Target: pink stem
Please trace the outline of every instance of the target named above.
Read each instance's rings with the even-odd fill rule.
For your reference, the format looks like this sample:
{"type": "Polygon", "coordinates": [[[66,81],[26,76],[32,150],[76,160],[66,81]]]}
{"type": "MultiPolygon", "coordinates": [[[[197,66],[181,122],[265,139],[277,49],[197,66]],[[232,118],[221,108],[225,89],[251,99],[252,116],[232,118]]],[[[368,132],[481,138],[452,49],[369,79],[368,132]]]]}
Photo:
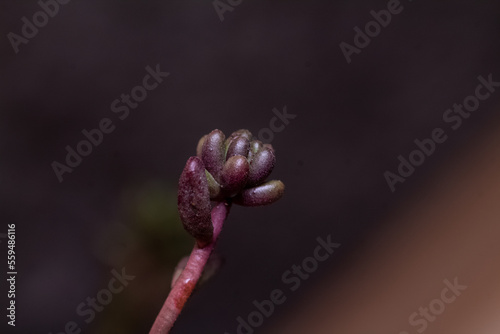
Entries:
{"type": "Polygon", "coordinates": [[[212,221],[214,230],[212,242],[200,248],[198,244],[195,244],[185,268],[175,283],[157,317],[150,331],[150,334],[168,334],[173,326],[180,313],[195,287],[212,252],[222,229],[223,224],[229,211],[229,204],[225,202],[221,202],[216,204],[211,213],[212,221]]]}

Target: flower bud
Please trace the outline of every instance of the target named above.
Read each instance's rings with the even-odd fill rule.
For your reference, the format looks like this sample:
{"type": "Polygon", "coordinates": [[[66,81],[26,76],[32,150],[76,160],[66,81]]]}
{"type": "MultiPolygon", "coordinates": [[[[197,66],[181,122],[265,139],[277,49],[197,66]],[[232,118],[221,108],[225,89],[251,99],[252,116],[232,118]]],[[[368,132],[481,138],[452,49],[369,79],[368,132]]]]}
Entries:
{"type": "Polygon", "coordinates": [[[234,203],[244,206],[258,206],[272,204],[283,196],[284,191],[285,187],[281,181],[277,180],[273,180],[253,188],[246,189],[239,193],[234,199],[234,203]]]}
{"type": "Polygon", "coordinates": [[[219,130],[214,130],[209,134],[208,134],[202,146],[201,158],[205,167],[212,175],[217,182],[220,182],[220,174],[221,174],[225,159],[225,147],[224,143],[225,137],[223,133],[219,130]]]}
{"type": "Polygon", "coordinates": [[[204,166],[200,158],[191,156],[188,160],[179,180],[178,191],[178,209],[181,220],[185,229],[201,243],[206,243],[212,241],[213,231],[213,227],[211,219],[211,210],[209,188],[204,166]]]}

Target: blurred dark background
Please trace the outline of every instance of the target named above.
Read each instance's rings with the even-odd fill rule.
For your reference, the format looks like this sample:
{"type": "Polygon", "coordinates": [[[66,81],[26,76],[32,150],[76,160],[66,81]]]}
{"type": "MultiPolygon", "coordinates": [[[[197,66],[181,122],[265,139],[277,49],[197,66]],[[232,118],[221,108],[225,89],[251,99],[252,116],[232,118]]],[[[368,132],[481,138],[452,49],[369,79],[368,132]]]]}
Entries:
{"type": "MultiPolygon", "coordinates": [[[[182,256],[189,254],[193,242],[181,227],[176,211],[176,183],[187,158],[194,154],[198,138],[216,128],[228,133],[244,127],[257,134],[274,118],[273,108],[297,116],[271,139],[277,155],[277,165],[271,177],[283,180],[287,187],[284,198],[272,206],[254,209],[233,207],[216,250],[226,263],[216,275],[191,297],[172,333],[236,333],[238,315],[244,318],[255,309],[252,301],[267,299],[274,288],[286,289],[280,276],[294,264],[300,264],[317,245],[316,238],[329,236],[343,246],[294,292],[255,333],[287,320],[287,313],[300,308],[303,297],[330,274],[338,274],[356,250],[387,224],[384,218],[416,197],[429,175],[439,168],[455,169],[448,161],[497,120],[500,92],[492,93],[456,132],[443,122],[443,112],[474,92],[480,75],[500,81],[500,3],[493,1],[401,1],[402,11],[348,63],[339,46],[342,41],[354,45],[355,27],[362,27],[373,18],[369,11],[387,9],[387,1],[243,1],[219,17],[212,1],[74,1],[59,5],[59,10],[33,37],[18,45],[17,54],[9,39],[9,32],[22,36],[23,16],[33,23],[33,15],[42,9],[36,1],[1,1],[0,6],[0,30],[3,36],[0,52],[0,191],[1,233],[7,233],[7,224],[16,223],[17,287],[16,328],[7,327],[4,314],[1,326],[8,333],[60,333],[71,320],[85,333],[147,333],[168,293],[172,270],[182,256]],[[406,156],[415,148],[414,139],[428,138],[435,127],[445,128],[449,138],[392,194],[383,173],[397,170],[399,154],[406,156]],[[60,183],[51,164],[65,161],[67,144],[73,148],[85,138],[81,131],[97,128],[103,118],[109,118],[115,127],[60,183]],[[76,311],[78,305],[107,287],[114,270],[123,271],[136,277],[88,324],[76,311]],[[170,73],[123,121],[111,110],[111,103],[142,83],[148,67],[170,73]]],[[[1,266],[2,308],[6,307],[5,266],[1,266]]],[[[1,258],[7,259],[6,239],[2,239],[1,258]]]]}

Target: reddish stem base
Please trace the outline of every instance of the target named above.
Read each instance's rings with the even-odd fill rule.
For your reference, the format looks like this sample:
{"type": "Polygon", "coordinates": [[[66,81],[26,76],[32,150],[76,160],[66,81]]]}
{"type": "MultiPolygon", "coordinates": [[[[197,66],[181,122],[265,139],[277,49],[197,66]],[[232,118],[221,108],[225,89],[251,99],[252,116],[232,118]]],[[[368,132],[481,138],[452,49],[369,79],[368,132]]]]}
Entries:
{"type": "Polygon", "coordinates": [[[212,210],[211,215],[214,229],[212,242],[201,248],[196,244],[193,249],[185,268],[175,283],[157,317],[149,334],[168,334],[182,310],[186,302],[192,293],[214,248],[221,231],[224,222],[229,211],[230,205],[224,201],[216,204],[212,210]]]}

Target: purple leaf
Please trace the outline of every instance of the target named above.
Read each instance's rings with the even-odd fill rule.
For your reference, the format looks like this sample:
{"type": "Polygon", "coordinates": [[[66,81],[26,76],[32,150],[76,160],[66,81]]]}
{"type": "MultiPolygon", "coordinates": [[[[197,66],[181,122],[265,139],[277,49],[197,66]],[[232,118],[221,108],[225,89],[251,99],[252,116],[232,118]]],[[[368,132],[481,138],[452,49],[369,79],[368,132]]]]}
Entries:
{"type": "Polygon", "coordinates": [[[275,165],[275,155],[272,146],[265,144],[258,152],[254,154],[250,163],[250,167],[248,181],[248,186],[253,186],[263,182],[271,173],[275,165]]]}
{"type": "Polygon", "coordinates": [[[245,189],[234,198],[234,203],[245,206],[258,206],[271,204],[277,201],[283,196],[285,187],[282,181],[277,180],[273,180],[253,188],[245,189]]]}
{"type": "Polygon", "coordinates": [[[227,160],[231,157],[238,155],[245,157],[247,157],[249,150],[250,143],[248,139],[246,137],[242,136],[237,136],[235,137],[229,139],[232,139],[228,142],[228,147],[226,155],[226,160],[227,160]]]}
{"type": "Polygon", "coordinates": [[[249,173],[249,165],[248,161],[246,157],[240,155],[236,155],[229,158],[225,164],[221,176],[221,184],[224,195],[229,197],[233,197],[244,188],[247,182],[248,177],[249,173]]]}
{"type": "Polygon", "coordinates": [[[188,160],[179,180],[178,191],[178,209],[184,228],[194,237],[199,241],[204,242],[208,242],[212,241],[213,229],[211,218],[211,210],[209,189],[204,166],[200,158],[191,156],[188,160]]]}
{"type": "Polygon", "coordinates": [[[201,158],[205,167],[212,175],[217,182],[220,182],[220,176],[225,160],[225,144],[224,146],[225,136],[221,131],[216,129],[211,132],[206,138],[202,145],[201,158]]]}

